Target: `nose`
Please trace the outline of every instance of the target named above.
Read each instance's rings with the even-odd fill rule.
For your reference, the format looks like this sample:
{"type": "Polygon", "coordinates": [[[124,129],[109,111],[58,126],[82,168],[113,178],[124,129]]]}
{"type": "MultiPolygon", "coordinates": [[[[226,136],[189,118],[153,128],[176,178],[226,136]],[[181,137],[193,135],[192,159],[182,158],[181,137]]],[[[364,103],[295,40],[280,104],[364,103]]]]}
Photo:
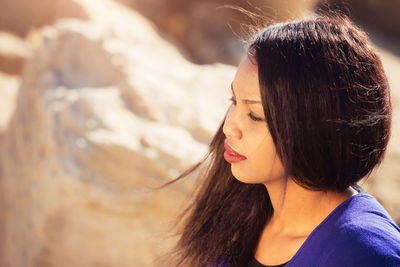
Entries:
{"type": "Polygon", "coordinates": [[[234,118],[234,113],[232,110],[232,108],[230,108],[226,116],[223,127],[223,131],[226,137],[229,139],[235,138],[236,139],[241,139],[242,135],[242,133],[237,124],[237,123],[234,118]]]}

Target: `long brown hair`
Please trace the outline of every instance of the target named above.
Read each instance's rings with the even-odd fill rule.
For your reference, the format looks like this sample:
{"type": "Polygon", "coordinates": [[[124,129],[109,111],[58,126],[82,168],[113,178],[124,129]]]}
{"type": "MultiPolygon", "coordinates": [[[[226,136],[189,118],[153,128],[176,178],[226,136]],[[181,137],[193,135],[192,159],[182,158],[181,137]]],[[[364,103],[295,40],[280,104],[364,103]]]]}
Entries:
{"type": "MultiPolygon", "coordinates": [[[[311,190],[323,190],[342,191],[370,174],[373,168],[382,161],[390,135],[391,107],[388,82],[379,58],[369,41],[367,35],[344,16],[318,16],[318,17],[271,25],[260,30],[253,38],[248,48],[248,55],[258,67],[260,90],[265,117],[278,154],[289,175],[300,185],[311,190]]],[[[180,238],[173,253],[177,258],[177,265],[216,267],[224,261],[230,266],[246,266],[255,249],[262,231],[274,211],[266,187],[261,184],[246,184],[236,180],[223,156],[225,137],[222,130],[224,118],[210,145],[205,159],[163,187],[182,179],[209,159],[208,164],[200,179],[202,184],[196,191],[194,200],[182,213],[179,219],[183,226],[180,233],[180,238]]]]}

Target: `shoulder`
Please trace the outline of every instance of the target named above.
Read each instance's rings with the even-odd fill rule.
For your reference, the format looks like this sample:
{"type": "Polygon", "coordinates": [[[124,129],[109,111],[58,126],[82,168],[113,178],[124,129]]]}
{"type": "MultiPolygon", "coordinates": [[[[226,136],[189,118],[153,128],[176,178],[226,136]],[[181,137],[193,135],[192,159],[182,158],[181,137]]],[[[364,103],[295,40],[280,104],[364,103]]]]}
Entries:
{"type": "Polygon", "coordinates": [[[359,194],[348,199],[338,206],[312,233],[289,263],[288,266],[321,266],[325,267],[336,266],[400,266],[400,229],[392,219],[388,213],[373,196],[366,194],[359,194]]]}
{"type": "Polygon", "coordinates": [[[369,226],[356,224],[358,225],[348,225],[341,231],[337,235],[321,254],[320,261],[319,260],[320,266],[400,266],[400,236],[399,231],[392,228],[388,228],[384,225],[380,227],[376,225],[369,226]]]}
{"type": "Polygon", "coordinates": [[[392,219],[385,209],[379,203],[375,198],[370,195],[366,194],[357,197],[347,203],[349,205],[336,220],[332,220],[331,237],[327,246],[321,257],[320,262],[324,266],[400,266],[400,229],[392,219]]]}

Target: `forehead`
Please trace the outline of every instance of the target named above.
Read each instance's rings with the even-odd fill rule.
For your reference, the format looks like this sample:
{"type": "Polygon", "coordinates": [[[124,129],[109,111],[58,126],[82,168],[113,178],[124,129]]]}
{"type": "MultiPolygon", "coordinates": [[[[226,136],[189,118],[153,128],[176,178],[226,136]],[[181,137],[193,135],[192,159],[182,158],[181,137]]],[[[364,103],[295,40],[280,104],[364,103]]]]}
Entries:
{"type": "Polygon", "coordinates": [[[243,98],[260,99],[260,93],[258,77],[258,71],[257,66],[253,63],[246,57],[239,65],[235,76],[233,82],[233,89],[236,95],[241,96],[243,98]]]}

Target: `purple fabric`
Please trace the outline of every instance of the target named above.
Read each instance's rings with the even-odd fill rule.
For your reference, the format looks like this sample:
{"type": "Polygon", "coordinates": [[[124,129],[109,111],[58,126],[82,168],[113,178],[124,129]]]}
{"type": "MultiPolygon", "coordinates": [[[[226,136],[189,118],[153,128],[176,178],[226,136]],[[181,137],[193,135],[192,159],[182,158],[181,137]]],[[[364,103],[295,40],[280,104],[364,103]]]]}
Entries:
{"type": "MultiPolygon", "coordinates": [[[[305,266],[310,267],[316,266],[325,267],[349,266],[356,267],[373,267],[380,266],[391,267],[400,267],[400,230],[388,213],[374,197],[365,192],[362,192],[344,201],[321,222],[312,232],[297,252],[287,264],[286,267],[301,267],[305,266]]],[[[221,265],[224,267],[228,265],[221,265]]]]}
{"type": "Polygon", "coordinates": [[[287,267],[296,266],[361,266],[365,267],[374,266],[400,266],[400,230],[387,212],[374,197],[366,193],[359,193],[340,204],[310,235],[287,265],[287,267]]]}

